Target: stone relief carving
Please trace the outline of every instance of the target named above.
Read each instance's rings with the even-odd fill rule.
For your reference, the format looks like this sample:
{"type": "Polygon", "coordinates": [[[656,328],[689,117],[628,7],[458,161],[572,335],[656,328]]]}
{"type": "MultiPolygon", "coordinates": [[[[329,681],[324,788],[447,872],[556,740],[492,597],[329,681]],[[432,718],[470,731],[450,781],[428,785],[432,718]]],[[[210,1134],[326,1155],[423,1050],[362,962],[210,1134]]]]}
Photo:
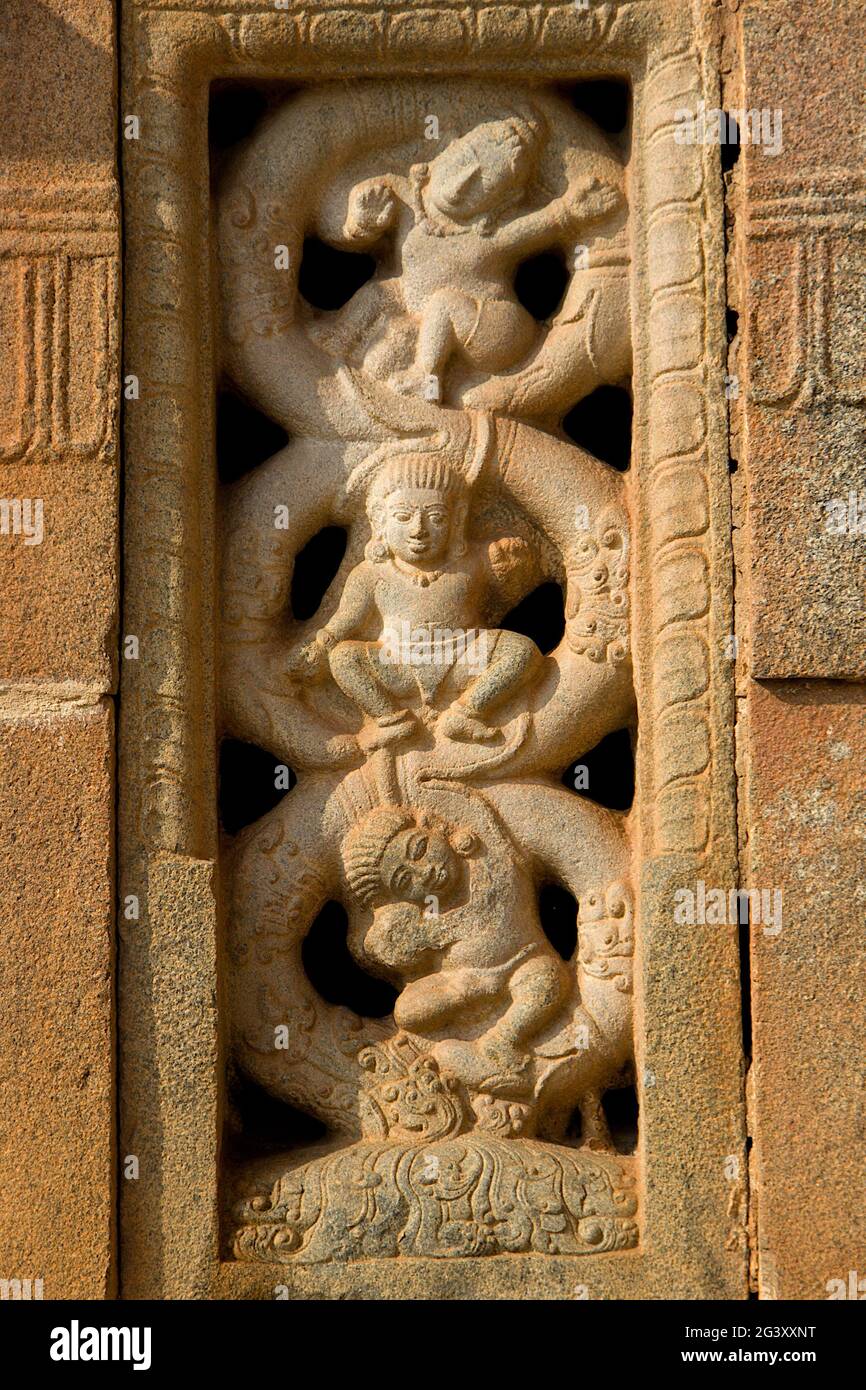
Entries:
{"type": "Polygon", "coordinates": [[[452,81],[317,87],[277,104],[225,170],[217,190],[224,370],[236,388],[290,432],[290,444],[225,492],[221,653],[224,732],[265,748],[298,771],[298,785],[278,806],[238,836],[225,857],[232,1062],[269,1094],[324,1121],[328,1138],[314,1150],[245,1168],[232,1218],[238,1258],[314,1261],[380,1256],[591,1252],[637,1243],[630,1163],[612,1152],[599,1099],[632,1065],[633,888],[625,818],[563,788],[561,770],[633,719],[629,634],[629,532],[624,478],[565,439],[557,426],[565,410],[602,382],[619,381],[630,372],[626,173],[615,150],[562,96],[537,90],[452,81]],[[392,1017],[364,1019],[319,997],[303,970],[302,942],[323,906],[334,899],[345,907],[352,956],[397,991],[392,1017]],[[338,311],[315,311],[298,292],[305,237],[375,256],[376,272],[338,311]],[[346,556],[312,620],[294,621],[288,603],[296,554],[327,524],[346,528],[346,556]],[[559,311],[538,324],[512,288],[519,264],[542,250],[562,254],[572,270],[559,311]],[[517,602],[546,580],[562,586],[566,607],[563,640],[548,654],[502,621],[517,602]],[[568,962],[550,944],[538,918],[539,889],[553,881],[578,901],[578,947],[568,962]],[[574,1110],[582,1113],[582,1147],[564,1142],[574,1110]],[[442,133],[431,139],[430,114],[438,112],[442,133]]]}

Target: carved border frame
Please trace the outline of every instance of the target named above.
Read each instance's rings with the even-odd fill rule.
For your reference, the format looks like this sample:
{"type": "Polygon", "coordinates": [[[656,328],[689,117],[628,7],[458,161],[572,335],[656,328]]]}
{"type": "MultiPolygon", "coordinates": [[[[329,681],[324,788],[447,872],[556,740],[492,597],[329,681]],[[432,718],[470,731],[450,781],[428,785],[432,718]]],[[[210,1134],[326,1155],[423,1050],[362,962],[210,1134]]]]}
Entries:
{"type": "Polygon", "coordinates": [[[591,0],[589,7],[532,0],[309,0],[279,11],[271,0],[123,0],[123,113],[140,117],[139,139],[124,141],[126,311],[124,372],[139,376],[140,398],[125,407],[125,631],[140,637],[140,660],[124,662],[121,705],[120,896],[139,895],[141,919],[119,922],[120,1156],[137,1155],[139,1179],[121,1182],[121,1264],[126,1297],[273,1298],[280,1279],[291,1297],[520,1297],[531,1260],[533,1294],[557,1298],[746,1297],[745,1152],[736,928],[676,926],[673,892],[698,880],[724,889],[736,883],[732,665],[724,649],[733,625],[725,370],[723,192],[718,149],[674,142],[675,111],[700,99],[719,105],[718,44],[703,0],[591,0]],[[636,574],[634,647],[640,728],[636,824],[639,876],[637,1039],[641,1110],[641,1245],[636,1250],[578,1257],[529,1255],[448,1261],[419,1259],[387,1261],[283,1270],[220,1258],[218,1196],[223,1061],[220,1025],[214,689],[215,515],[207,105],[210,82],[217,77],[319,81],[337,76],[471,75],[483,70],[531,80],[570,81],[612,73],[630,78],[634,93],[634,142],[631,168],[635,417],[632,509],[636,574]]]}

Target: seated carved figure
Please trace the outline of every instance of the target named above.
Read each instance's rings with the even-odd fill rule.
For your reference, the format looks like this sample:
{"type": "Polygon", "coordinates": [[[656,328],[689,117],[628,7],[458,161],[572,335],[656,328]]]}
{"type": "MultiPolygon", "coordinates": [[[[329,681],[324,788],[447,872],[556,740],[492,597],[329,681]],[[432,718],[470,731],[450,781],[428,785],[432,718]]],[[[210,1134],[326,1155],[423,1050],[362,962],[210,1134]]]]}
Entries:
{"type": "Polygon", "coordinates": [[[511,281],[517,261],[611,212],[621,199],[614,186],[587,176],[541,207],[506,217],[524,201],[544,132],[540,118],[531,115],[484,123],[452,143],[429,164],[413,165],[407,178],[391,173],[366,180],[351,191],[343,237],[351,244],[373,245],[389,228],[397,227],[401,250],[401,290],[406,309],[421,319],[413,365],[392,383],[405,393],[423,389],[431,376],[439,379],[453,354],[461,355],[474,370],[486,373],[506,371],[528,355],[538,337],[538,324],[516,298],[511,281]]]}
{"type": "MultiPolygon", "coordinates": [[[[474,1053],[488,1073],[487,1089],[513,1084],[530,1061],[526,1046],[559,1011],[573,987],[567,969],[525,912],[508,911],[492,918],[484,887],[494,888],[495,873],[485,861],[490,852],[465,830],[451,830],[436,817],[405,807],[379,807],[350,832],[340,847],[347,881],[358,900],[372,913],[372,924],[366,916],[362,940],[353,942],[356,953],[404,986],[394,1006],[394,1023],[412,1033],[434,1037],[445,1030],[452,1038],[461,1036],[467,1022],[483,1030],[472,1044],[441,1044],[474,1053]],[[477,871],[473,876],[465,861],[476,860],[477,871]]],[[[508,896],[505,883],[499,889],[508,896]]]]}
{"type": "Polygon", "coordinates": [[[344,693],[375,722],[372,730],[362,731],[361,742],[368,750],[410,737],[417,728],[417,717],[407,703],[420,697],[421,717],[451,739],[483,742],[501,738],[501,732],[488,718],[517,691],[541,663],[541,654],[531,639],[507,630],[490,630],[484,626],[484,613],[504,571],[521,564],[521,542],[504,540],[490,547],[467,544],[465,530],[469,491],[462,474],[436,454],[395,454],[379,468],[368,491],[367,504],[373,535],[364,560],[349,573],[337,611],[300,655],[300,669],[315,673],[328,662],[332,676],[344,693]]]}

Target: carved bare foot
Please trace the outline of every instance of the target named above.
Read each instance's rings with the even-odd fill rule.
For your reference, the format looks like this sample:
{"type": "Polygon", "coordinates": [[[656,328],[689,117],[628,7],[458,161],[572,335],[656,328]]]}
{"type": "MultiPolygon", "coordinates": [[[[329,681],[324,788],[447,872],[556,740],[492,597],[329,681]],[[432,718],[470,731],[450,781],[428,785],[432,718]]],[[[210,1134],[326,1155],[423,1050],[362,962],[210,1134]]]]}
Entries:
{"type": "Polygon", "coordinates": [[[417,721],[414,715],[406,710],[400,710],[391,714],[380,716],[371,727],[364,728],[357,736],[358,745],[365,751],[370,752],[410,737],[417,727],[417,721]]]}
{"type": "Polygon", "coordinates": [[[447,737],[456,741],[488,743],[502,739],[502,731],[494,726],[489,725],[478,715],[468,709],[457,706],[453,706],[442,714],[438,723],[439,730],[447,737]]]}

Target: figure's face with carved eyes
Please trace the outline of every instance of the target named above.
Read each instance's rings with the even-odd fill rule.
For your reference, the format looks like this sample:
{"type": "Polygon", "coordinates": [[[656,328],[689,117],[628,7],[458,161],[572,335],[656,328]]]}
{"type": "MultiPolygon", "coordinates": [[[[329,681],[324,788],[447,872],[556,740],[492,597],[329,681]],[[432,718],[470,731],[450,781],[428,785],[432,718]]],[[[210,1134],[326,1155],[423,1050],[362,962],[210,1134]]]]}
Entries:
{"type": "Polygon", "coordinates": [[[445,836],[434,829],[410,826],[394,836],[389,843],[382,858],[380,871],[382,884],[390,898],[422,904],[432,895],[443,901],[454,888],[459,872],[457,859],[445,836]]]}
{"type": "Polygon", "coordinates": [[[406,563],[421,566],[432,564],[444,557],[450,546],[453,513],[453,503],[446,493],[438,490],[404,488],[394,492],[387,498],[384,511],[384,538],[391,553],[406,563]]]}
{"type": "Polygon", "coordinates": [[[466,222],[492,211],[509,199],[515,185],[524,182],[523,161],[515,157],[514,147],[508,142],[495,140],[488,131],[479,131],[455,141],[431,163],[427,195],[439,210],[454,221],[466,222]]]}

